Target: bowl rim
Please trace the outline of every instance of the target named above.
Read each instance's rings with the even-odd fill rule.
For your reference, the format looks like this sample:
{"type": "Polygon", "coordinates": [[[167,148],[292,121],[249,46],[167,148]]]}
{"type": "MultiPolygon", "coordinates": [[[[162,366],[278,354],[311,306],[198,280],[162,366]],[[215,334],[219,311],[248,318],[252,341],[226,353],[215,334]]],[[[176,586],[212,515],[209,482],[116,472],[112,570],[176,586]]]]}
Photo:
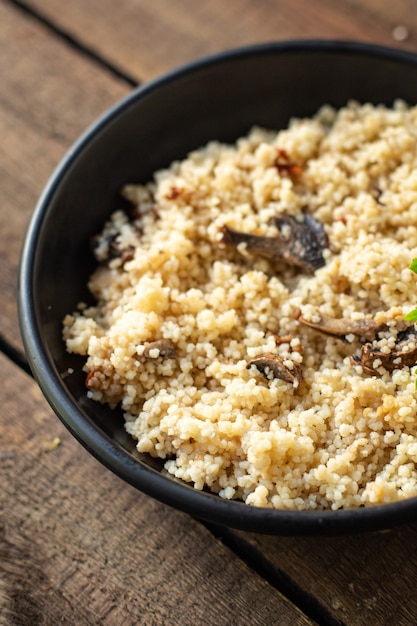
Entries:
{"type": "Polygon", "coordinates": [[[19,261],[17,300],[20,330],[25,351],[34,377],[50,406],[72,435],[102,464],[125,481],[144,493],[172,507],[207,522],[258,533],[289,535],[329,535],[374,530],[380,530],[417,519],[417,497],[380,505],[341,510],[284,510],[250,506],[240,501],[223,499],[214,494],[196,490],[190,485],[154,470],[137,459],[100,429],[67,392],[62,378],[42,342],[41,326],[36,314],[34,283],[37,252],[36,242],[42,230],[49,205],[67,170],[93,139],[128,107],[158,89],[207,67],[252,56],[271,54],[316,53],[321,52],[363,55],[417,66],[417,53],[382,45],[363,42],[329,39],[297,39],[261,43],[233,48],[186,63],[134,89],[99,116],[80,136],[67,151],[49,178],[32,213],[24,238],[19,261]]]}

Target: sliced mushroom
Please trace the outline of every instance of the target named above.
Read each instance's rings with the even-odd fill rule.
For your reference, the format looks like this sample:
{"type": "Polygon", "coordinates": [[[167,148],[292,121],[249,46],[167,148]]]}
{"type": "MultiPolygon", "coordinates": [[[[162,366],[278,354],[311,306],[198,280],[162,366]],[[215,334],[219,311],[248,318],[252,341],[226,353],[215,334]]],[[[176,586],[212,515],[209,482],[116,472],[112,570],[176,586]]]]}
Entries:
{"type": "Polygon", "coordinates": [[[246,244],[246,248],[251,254],[260,256],[272,261],[283,260],[289,264],[298,267],[307,272],[312,272],[324,265],[323,251],[328,245],[328,240],[322,224],[306,213],[301,220],[289,215],[278,216],[272,220],[278,229],[279,234],[273,237],[257,235],[234,230],[225,225],[222,230],[224,244],[236,247],[242,243],[246,244]]]}
{"type": "Polygon", "coordinates": [[[361,350],[361,354],[352,356],[351,360],[354,365],[358,365],[362,367],[365,373],[372,375],[379,375],[378,368],[382,366],[386,370],[390,372],[396,369],[400,369],[404,367],[411,367],[417,363],[417,331],[414,326],[406,329],[398,333],[395,347],[388,353],[382,352],[380,347],[374,347],[370,342],[363,345],[361,350]],[[377,361],[377,367],[374,366],[377,361]]]}
{"type": "Polygon", "coordinates": [[[160,339],[147,344],[143,352],[144,358],[155,358],[150,355],[152,350],[158,350],[159,352],[158,357],[169,358],[176,358],[176,348],[174,343],[168,339],[160,339]]]}
{"type": "Polygon", "coordinates": [[[122,264],[130,260],[134,257],[135,249],[131,244],[126,247],[122,247],[120,240],[119,234],[115,229],[114,231],[110,230],[105,234],[94,235],[91,239],[90,242],[91,249],[99,262],[104,263],[119,258],[122,264]]]}
{"type": "Polygon", "coordinates": [[[132,219],[137,219],[152,211],[156,203],[153,190],[148,187],[144,187],[140,185],[132,184],[125,184],[122,188],[120,193],[121,197],[129,203],[132,207],[130,213],[132,219]]]}
{"type": "Polygon", "coordinates": [[[334,336],[346,341],[346,337],[351,334],[358,336],[361,340],[371,341],[375,340],[377,334],[386,327],[382,324],[378,324],[372,319],[363,319],[353,320],[345,318],[334,318],[324,315],[320,315],[318,321],[310,321],[301,316],[297,317],[299,322],[311,328],[327,335],[334,336]]]}
{"type": "Polygon", "coordinates": [[[274,378],[277,378],[293,384],[296,388],[303,379],[301,367],[297,364],[293,363],[291,368],[285,365],[283,358],[272,353],[263,353],[249,360],[247,366],[248,370],[254,364],[266,379],[269,379],[269,372],[272,372],[274,378]]]}

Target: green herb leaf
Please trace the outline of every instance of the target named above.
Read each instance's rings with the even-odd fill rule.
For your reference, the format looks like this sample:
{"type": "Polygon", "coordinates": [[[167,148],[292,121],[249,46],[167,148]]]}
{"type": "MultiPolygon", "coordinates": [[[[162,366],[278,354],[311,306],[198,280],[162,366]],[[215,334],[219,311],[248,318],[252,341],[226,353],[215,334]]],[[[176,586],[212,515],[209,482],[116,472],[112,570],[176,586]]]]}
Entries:
{"type": "Polygon", "coordinates": [[[409,312],[404,316],[404,320],[409,321],[417,321],[417,307],[409,312]]]}
{"type": "Polygon", "coordinates": [[[417,258],[414,258],[409,267],[409,269],[413,271],[415,273],[417,273],[417,258]]]}

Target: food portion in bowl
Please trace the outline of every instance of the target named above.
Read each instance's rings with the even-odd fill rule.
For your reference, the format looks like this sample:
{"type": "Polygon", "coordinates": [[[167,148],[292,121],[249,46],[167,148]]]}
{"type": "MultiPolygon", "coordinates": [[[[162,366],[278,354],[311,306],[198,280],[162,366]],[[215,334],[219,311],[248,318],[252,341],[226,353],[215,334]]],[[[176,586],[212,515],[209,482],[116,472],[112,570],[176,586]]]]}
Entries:
{"type": "Polygon", "coordinates": [[[417,495],[417,397],[413,367],[417,359],[417,337],[413,322],[403,318],[416,303],[417,287],[414,274],[407,268],[417,252],[417,109],[397,101],[392,108],[352,102],[337,111],[326,105],[312,118],[292,120],[287,129],[276,132],[255,127],[232,146],[213,142],[157,173],[148,185],[127,185],[122,192],[133,208],[115,212],[92,243],[98,266],[88,283],[96,304],[80,303],[77,310],[65,317],[63,334],[68,351],[86,356],[85,371],[89,398],[124,410],[127,431],[137,440],[137,450],[165,460],[166,471],[200,489],[207,487],[225,499],[242,499],[249,505],[295,510],[352,508],[389,502],[417,495]]]}

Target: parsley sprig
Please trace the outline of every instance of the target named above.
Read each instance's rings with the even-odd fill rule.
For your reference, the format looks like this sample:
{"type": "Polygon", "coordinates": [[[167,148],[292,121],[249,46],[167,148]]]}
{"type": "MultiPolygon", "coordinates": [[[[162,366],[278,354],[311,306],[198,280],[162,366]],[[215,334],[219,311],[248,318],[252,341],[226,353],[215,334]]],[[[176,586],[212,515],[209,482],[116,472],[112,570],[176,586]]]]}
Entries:
{"type": "MultiPolygon", "coordinates": [[[[417,320],[417,307],[407,313],[403,318],[407,321],[412,321],[416,322],[417,320]]],[[[417,258],[414,258],[409,267],[410,270],[417,274],[417,258]]]]}

